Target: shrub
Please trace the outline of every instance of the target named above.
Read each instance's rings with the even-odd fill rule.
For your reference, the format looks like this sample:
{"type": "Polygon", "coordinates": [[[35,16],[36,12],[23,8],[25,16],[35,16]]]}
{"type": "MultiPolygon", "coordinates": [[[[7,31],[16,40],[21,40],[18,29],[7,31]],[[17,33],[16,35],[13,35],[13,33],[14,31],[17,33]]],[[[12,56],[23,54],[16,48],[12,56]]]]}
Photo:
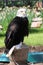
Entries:
{"type": "Polygon", "coordinates": [[[25,6],[30,5],[30,7],[33,7],[38,0],[13,0],[15,1],[9,0],[1,0],[0,5],[0,6],[4,6],[2,7],[7,6],[15,6],[13,5],[18,6],[25,6]]]}

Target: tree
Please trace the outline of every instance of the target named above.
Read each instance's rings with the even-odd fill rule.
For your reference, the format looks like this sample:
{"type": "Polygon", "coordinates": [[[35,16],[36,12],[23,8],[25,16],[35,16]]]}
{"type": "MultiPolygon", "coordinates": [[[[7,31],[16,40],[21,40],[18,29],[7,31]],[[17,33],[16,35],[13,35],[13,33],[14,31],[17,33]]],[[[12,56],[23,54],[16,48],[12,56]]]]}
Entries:
{"type": "Polygon", "coordinates": [[[37,1],[40,1],[38,0],[0,0],[1,3],[0,4],[0,5],[4,7],[7,6],[15,6],[13,5],[18,6],[25,6],[30,5],[30,7],[33,7],[37,1]],[[2,2],[4,4],[1,4],[2,2]]]}

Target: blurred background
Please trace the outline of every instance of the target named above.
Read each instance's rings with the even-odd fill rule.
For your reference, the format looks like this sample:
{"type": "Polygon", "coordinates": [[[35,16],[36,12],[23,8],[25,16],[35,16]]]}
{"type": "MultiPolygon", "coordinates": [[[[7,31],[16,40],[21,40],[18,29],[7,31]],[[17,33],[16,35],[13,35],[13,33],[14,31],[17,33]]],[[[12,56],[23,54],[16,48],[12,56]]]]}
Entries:
{"type": "Polygon", "coordinates": [[[27,8],[27,13],[26,11],[28,19],[29,20],[30,28],[30,33],[27,38],[26,36],[24,39],[24,43],[30,46],[43,45],[43,0],[0,0],[0,47],[4,47],[5,45],[4,44],[5,34],[8,26],[12,19],[16,16],[17,10],[21,7],[27,8]]]}

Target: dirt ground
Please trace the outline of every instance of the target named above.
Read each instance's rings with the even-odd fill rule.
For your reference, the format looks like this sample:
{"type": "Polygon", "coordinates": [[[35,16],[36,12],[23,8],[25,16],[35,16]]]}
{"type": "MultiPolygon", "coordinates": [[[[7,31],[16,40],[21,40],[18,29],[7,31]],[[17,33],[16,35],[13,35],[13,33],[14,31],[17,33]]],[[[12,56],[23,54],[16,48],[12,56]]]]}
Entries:
{"type": "MultiPolygon", "coordinates": [[[[27,63],[26,61],[20,61],[16,63],[15,61],[10,61],[10,63],[0,63],[0,65],[32,65],[31,63],[27,63]],[[19,64],[17,64],[17,63],[18,63],[19,64]]],[[[43,46],[30,46],[29,48],[29,52],[32,51],[30,52],[37,51],[43,51],[43,46]]],[[[6,48],[0,48],[0,53],[3,53],[5,49],[6,48]]],[[[43,65],[43,63],[35,63],[37,64],[32,64],[35,65],[43,65]]]]}

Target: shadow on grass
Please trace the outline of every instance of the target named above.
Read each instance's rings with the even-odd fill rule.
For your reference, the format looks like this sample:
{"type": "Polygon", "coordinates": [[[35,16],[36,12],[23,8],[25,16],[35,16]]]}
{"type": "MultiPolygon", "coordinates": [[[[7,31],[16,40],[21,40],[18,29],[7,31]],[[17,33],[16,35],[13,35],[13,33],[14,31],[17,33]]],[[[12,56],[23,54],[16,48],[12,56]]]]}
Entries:
{"type": "Polygon", "coordinates": [[[30,33],[42,33],[43,32],[43,28],[31,28],[30,31],[30,33]]]}
{"type": "Polygon", "coordinates": [[[0,37],[4,37],[6,35],[4,34],[0,34],[0,37]]]}

